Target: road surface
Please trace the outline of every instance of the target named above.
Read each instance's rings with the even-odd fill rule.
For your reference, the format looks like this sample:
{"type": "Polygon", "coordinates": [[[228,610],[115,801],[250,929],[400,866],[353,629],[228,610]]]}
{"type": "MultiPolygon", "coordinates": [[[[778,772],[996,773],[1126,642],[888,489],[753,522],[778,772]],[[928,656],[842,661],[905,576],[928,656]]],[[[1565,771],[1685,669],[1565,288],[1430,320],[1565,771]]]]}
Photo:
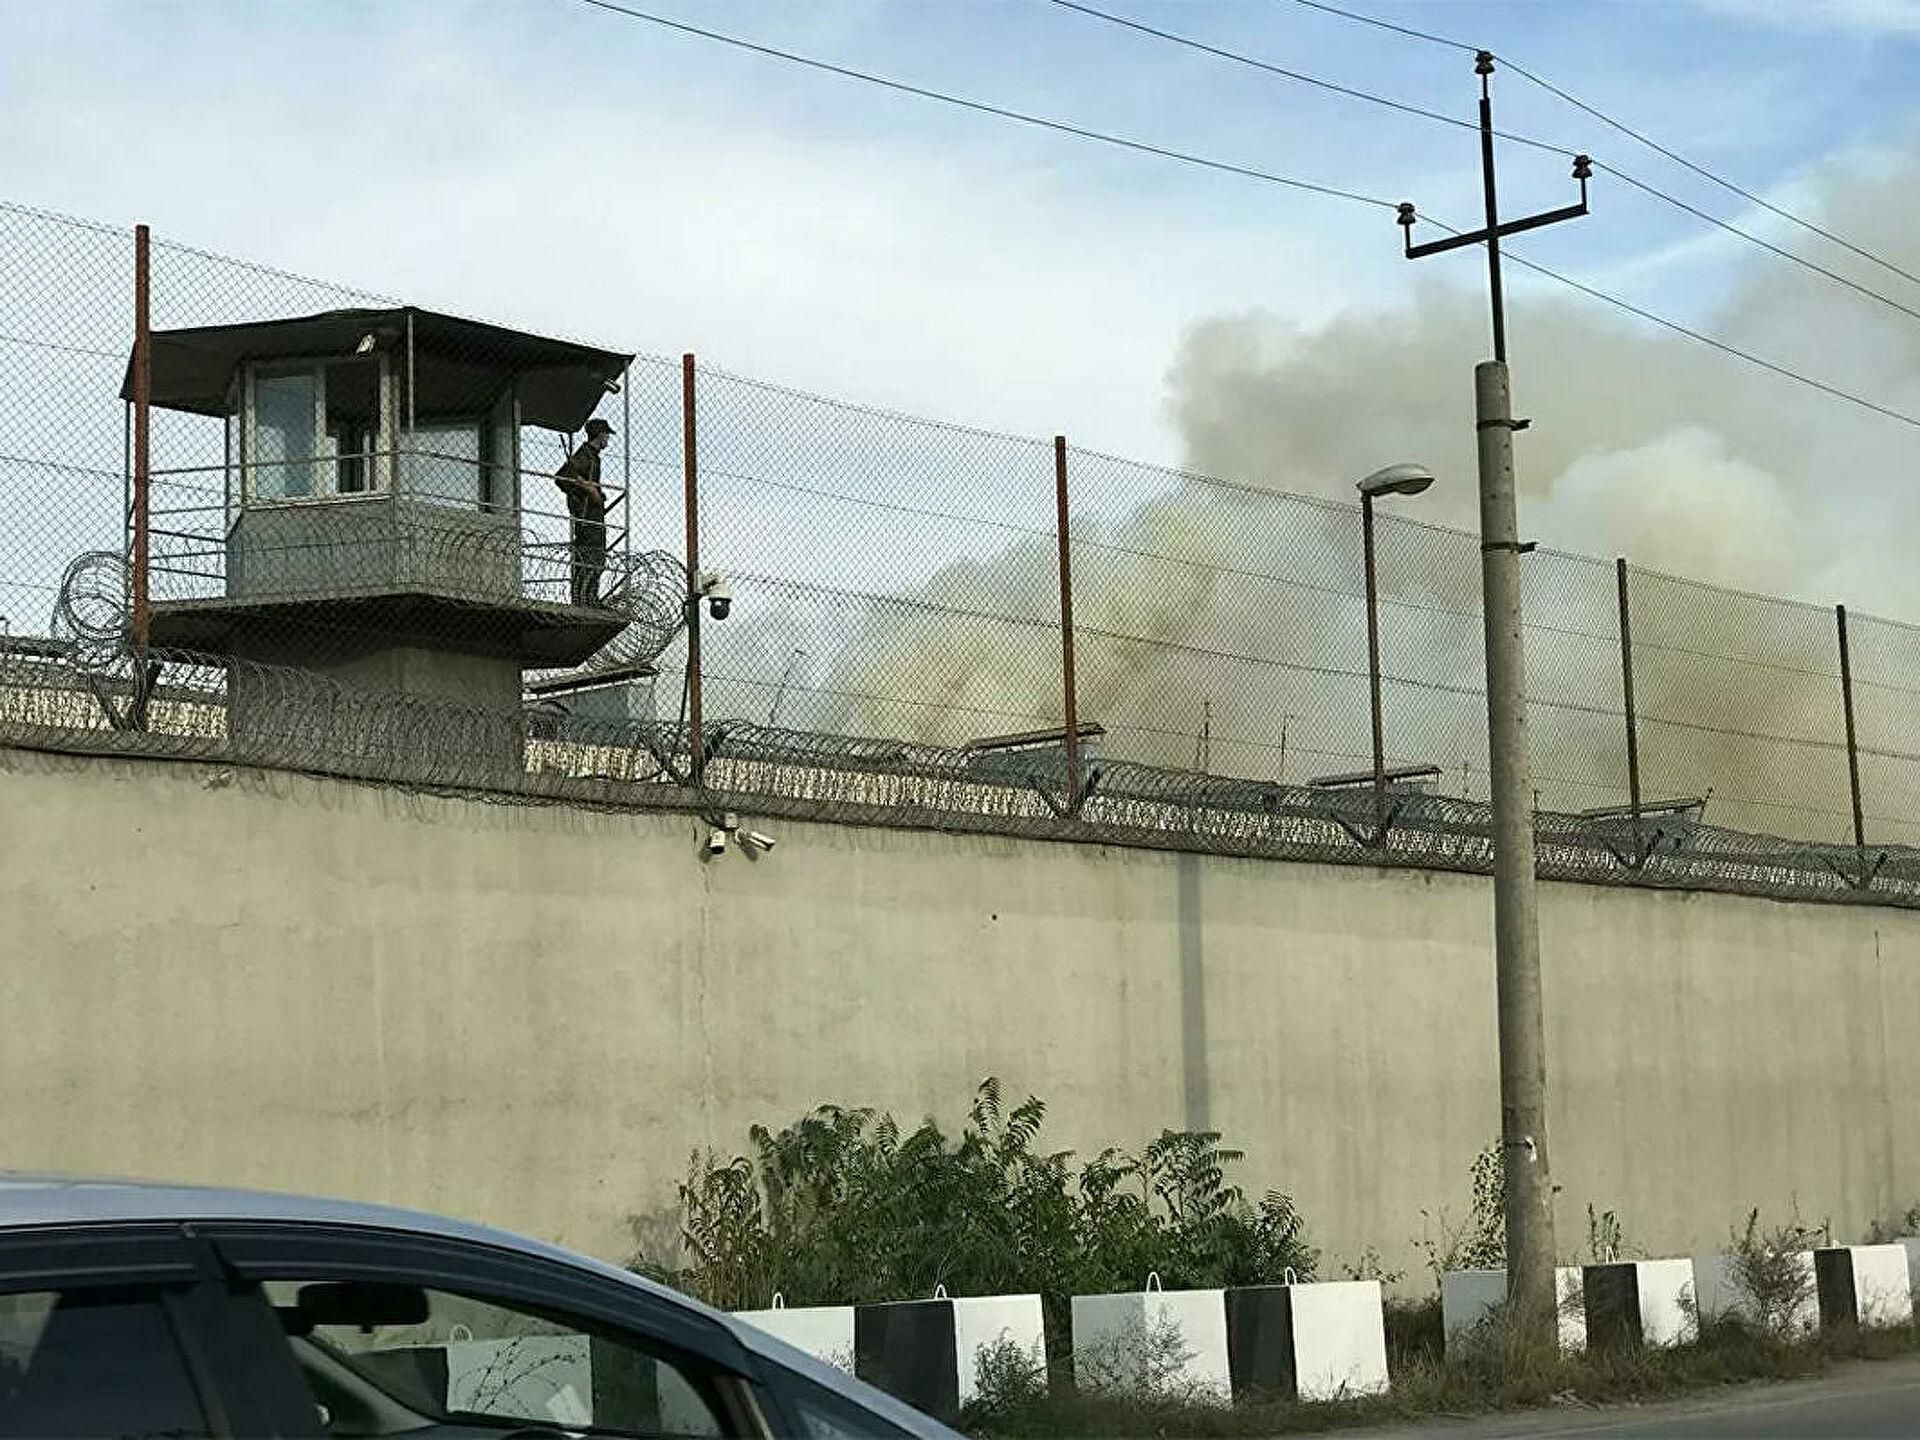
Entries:
{"type": "Polygon", "coordinates": [[[1893,1440],[1900,1436],[1920,1440],[1920,1359],[1854,1363],[1818,1380],[1769,1384],[1759,1383],[1714,1391],[1705,1396],[1649,1405],[1594,1408],[1571,1407],[1454,1421],[1424,1421],[1411,1427],[1348,1434],[1348,1440],[1509,1440],[1629,1440],[1633,1437],[1653,1437],[1657,1440],[1728,1440],[1732,1437],[1805,1437],[1810,1440],[1893,1440]]]}

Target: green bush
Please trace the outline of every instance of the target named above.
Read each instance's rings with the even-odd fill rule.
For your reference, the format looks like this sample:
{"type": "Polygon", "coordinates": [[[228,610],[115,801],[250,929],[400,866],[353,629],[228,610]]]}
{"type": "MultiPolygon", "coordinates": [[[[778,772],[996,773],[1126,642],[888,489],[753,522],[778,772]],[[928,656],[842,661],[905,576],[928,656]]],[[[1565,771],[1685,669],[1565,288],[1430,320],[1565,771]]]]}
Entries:
{"type": "Polygon", "coordinates": [[[963,1410],[960,1423],[972,1430],[994,1430],[1018,1427],[1021,1419],[1043,1408],[1050,1396],[1045,1365],[1030,1350],[1005,1336],[977,1349],[975,1365],[975,1396],[963,1410]]]}
{"type": "Polygon", "coordinates": [[[1038,1292],[1044,1299],[1054,1360],[1062,1359],[1071,1295],[1142,1289],[1151,1271],[1171,1288],[1230,1286],[1313,1278],[1318,1255],[1306,1241],[1304,1221],[1288,1195],[1271,1191],[1254,1203],[1227,1175],[1244,1158],[1213,1132],[1164,1132],[1134,1153],[1111,1149],[1083,1163],[1039,1145],[1047,1107],[1033,1096],[1006,1110],[996,1079],[980,1084],[959,1135],[951,1138],[930,1118],[908,1133],[888,1113],[828,1105],[777,1131],[752,1128],[753,1157],[696,1154],[680,1191],[684,1255],[636,1254],[632,1266],[726,1309],[765,1308],[777,1291],[791,1305],[863,1303],[931,1296],[938,1285],[955,1295],[1038,1292]]]}
{"type": "Polygon", "coordinates": [[[1815,1299],[1817,1286],[1813,1273],[1804,1263],[1804,1251],[1829,1243],[1829,1226],[1810,1227],[1799,1220],[1797,1213],[1789,1224],[1762,1228],[1758,1207],[1749,1212],[1743,1229],[1732,1232],[1729,1245],[1733,1283],[1751,1306],[1750,1318],[1776,1338],[1792,1338],[1807,1321],[1803,1318],[1815,1299]]]}
{"type": "Polygon", "coordinates": [[[1383,1325],[1390,1374],[1397,1377],[1417,1364],[1439,1365],[1444,1360],[1445,1344],[1442,1299],[1435,1293],[1418,1299],[1387,1298],[1383,1304],[1383,1325]]]}

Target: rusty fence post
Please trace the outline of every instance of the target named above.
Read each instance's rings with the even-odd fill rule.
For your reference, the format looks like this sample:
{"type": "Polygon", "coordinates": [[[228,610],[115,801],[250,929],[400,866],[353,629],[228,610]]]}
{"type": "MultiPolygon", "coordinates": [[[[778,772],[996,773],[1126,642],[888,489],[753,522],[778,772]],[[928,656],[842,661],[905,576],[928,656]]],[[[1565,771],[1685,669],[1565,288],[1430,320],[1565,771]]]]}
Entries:
{"type": "Polygon", "coordinates": [[[1081,785],[1075,668],[1069,519],[1068,514],[1068,449],[1065,435],[1056,435],[1054,442],[1054,465],[1060,599],[1061,647],[1065,736],[1064,743],[1067,778],[1066,804],[1069,817],[1077,815],[1080,807],[1081,785]]]}
{"type": "Polygon", "coordinates": [[[151,473],[150,434],[151,350],[150,293],[150,227],[139,223],[134,231],[134,340],[132,401],[131,588],[131,624],[136,680],[144,673],[150,623],[150,491],[151,473]]]}
{"type": "Polygon", "coordinates": [[[1842,604],[1835,606],[1847,755],[1854,840],[1857,850],[1865,850],[1863,811],[1857,747],[1854,698],[1846,607],[1842,604]]]}
{"type": "Polygon", "coordinates": [[[1637,866],[1645,861],[1642,833],[1642,796],[1637,731],[1637,717],[1634,689],[1633,654],[1628,563],[1623,556],[1616,559],[1617,600],[1624,716],[1634,862],[1637,866]]]}
{"type": "Polygon", "coordinates": [[[703,771],[701,664],[699,525],[696,404],[696,364],[693,352],[682,355],[683,452],[686,541],[687,610],[686,707],[689,738],[690,778],[697,782],[703,771]]]}
{"type": "Polygon", "coordinates": [[[634,508],[632,500],[632,472],[631,465],[633,438],[632,415],[633,361],[629,360],[622,373],[621,386],[622,408],[622,505],[623,532],[622,549],[626,559],[623,575],[623,584],[631,587],[633,574],[631,560],[634,523],[634,508]]]}

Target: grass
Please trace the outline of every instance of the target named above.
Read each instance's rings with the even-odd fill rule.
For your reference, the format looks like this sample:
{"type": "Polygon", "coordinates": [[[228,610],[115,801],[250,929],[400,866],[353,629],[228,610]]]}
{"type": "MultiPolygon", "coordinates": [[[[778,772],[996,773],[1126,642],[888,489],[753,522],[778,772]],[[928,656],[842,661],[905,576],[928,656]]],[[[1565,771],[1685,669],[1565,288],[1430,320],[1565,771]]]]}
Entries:
{"type": "Polygon", "coordinates": [[[1833,1329],[1794,1343],[1737,1323],[1714,1323],[1692,1344],[1669,1349],[1607,1348],[1573,1356],[1514,1352],[1494,1333],[1449,1363],[1440,1355],[1438,1303],[1390,1306],[1388,1332],[1392,1394],[1348,1401],[1310,1403],[1278,1398],[1246,1397],[1229,1406],[1194,1402],[1176,1393],[1125,1397],[1077,1394],[1056,1385],[1012,1383],[973,1406],[961,1417],[961,1428],[981,1437],[1235,1437],[1324,1431],[1353,1426],[1559,1405],[1598,1405],[1649,1402],[1750,1382],[1804,1379],[1822,1374],[1839,1361],[1920,1355],[1920,1328],[1911,1325],[1879,1330],[1833,1329]]]}

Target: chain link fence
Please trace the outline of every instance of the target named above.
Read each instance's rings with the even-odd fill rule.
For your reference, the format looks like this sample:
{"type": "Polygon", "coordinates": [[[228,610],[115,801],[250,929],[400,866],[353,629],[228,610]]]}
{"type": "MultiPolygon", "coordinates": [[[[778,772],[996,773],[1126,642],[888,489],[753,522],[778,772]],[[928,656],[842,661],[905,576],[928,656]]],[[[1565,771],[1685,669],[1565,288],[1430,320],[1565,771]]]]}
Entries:
{"type": "MultiPolygon", "coordinates": [[[[0,279],[0,743],[243,762],[506,798],[909,824],[1363,863],[1487,869],[1486,711],[1477,537],[1376,505],[1370,602],[1363,510],[1058,445],[850,405],[702,366],[474,320],[19,206],[0,206],[0,238],[13,262],[0,279]]],[[[1541,548],[1525,561],[1530,728],[1542,873],[1585,880],[1920,904],[1920,630],[1541,548]]]]}

